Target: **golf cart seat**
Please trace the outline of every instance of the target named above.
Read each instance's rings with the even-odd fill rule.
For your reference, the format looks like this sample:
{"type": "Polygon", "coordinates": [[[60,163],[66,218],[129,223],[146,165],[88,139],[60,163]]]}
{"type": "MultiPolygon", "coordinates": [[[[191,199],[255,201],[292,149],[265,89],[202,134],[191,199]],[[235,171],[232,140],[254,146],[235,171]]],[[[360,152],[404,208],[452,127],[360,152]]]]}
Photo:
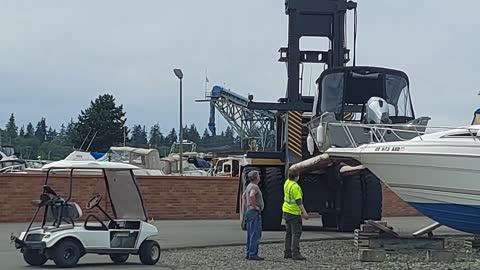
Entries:
{"type": "Polygon", "coordinates": [[[62,211],[62,219],[69,220],[73,220],[81,218],[83,216],[83,212],[79,205],[77,203],[73,202],[66,202],[65,204],[61,205],[53,205],[48,208],[47,217],[48,220],[56,220],[59,216],[59,212],[62,211]]]}

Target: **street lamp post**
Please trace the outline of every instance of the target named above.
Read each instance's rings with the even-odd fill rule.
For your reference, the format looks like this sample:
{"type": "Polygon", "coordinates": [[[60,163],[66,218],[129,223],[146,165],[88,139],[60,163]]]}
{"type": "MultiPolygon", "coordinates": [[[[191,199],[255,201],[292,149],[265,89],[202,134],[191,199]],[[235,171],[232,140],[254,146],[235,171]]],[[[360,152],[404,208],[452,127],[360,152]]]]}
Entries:
{"type": "Polygon", "coordinates": [[[183,73],[181,69],[173,69],[175,75],[176,75],[180,82],[180,105],[179,128],[180,126],[179,133],[179,167],[180,175],[183,175],[183,118],[183,113],[182,108],[183,104],[182,95],[183,90],[182,87],[183,77],[183,73]]]}

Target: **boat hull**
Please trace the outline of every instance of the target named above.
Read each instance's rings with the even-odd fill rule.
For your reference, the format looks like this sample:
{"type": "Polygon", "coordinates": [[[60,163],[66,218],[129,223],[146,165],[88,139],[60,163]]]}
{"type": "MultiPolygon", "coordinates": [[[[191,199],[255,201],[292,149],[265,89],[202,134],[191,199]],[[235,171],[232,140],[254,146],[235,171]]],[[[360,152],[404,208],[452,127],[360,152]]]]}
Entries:
{"type": "Polygon", "coordinates": [[[464,143],[447,145],[441,144],[409,141],[396,143],[373,144],[354,149],[342,149],[326,151],[330,154],[357,159],[378,177],[392,190],[400,197],[424,215],[444,225],[461,231],[480,235],[480,148],[477,143],[470,145],[464,143]]]}

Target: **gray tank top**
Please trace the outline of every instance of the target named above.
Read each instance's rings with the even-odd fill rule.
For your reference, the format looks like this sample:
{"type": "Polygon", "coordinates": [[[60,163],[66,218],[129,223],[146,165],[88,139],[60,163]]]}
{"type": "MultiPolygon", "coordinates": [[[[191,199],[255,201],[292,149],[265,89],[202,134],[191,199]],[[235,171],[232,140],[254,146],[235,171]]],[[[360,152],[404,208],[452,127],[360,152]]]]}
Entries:
{"type": "Polygon", "coordinates": [[[263,211],[264,207],[263,195],[258,185],[251,183],[249,183],[245,190],[246,194],[246,202],[247,208],[251,206],[250,195],[251,190],[255,190],[256,194],[255,197],[257,205],[258,206],[259,206],[261,211],[263,211]]]}

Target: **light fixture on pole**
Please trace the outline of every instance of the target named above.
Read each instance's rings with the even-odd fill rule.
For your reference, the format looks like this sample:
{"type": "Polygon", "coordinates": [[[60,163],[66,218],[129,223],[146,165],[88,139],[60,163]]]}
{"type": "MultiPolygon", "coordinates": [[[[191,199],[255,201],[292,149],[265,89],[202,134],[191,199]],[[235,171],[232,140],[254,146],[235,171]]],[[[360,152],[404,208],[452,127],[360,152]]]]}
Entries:
{"type": "Polygon", "coordinates": [[[179,129],[179,169],[180,175],[183,175],[183,118],[182,120],[183,114],[182,109],[183,103],[182,96],[183,88],[182,90],[183,73],[181,69],[173,69],[174,73],[176,76],[180,81],[180,104],[179,129]]]}

